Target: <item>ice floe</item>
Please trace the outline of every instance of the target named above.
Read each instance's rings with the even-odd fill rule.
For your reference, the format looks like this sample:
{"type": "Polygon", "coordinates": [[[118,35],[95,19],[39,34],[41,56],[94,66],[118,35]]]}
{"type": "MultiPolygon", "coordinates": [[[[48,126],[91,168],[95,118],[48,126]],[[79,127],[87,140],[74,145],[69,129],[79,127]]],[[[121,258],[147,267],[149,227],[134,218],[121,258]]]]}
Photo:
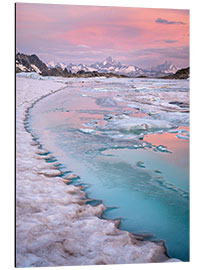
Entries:
{"type": "Polygon", "coordinates": [[[112,98],[106,97],[101,97],[96,99],[96,104],[101,106],[108,107],[116,106],[117,105],[116,100],[115,102],[112,98]]]}
{"type": "Polygon", "coordinates": [[[95,130],[86,128],[87,129],[81,129],[79,130],[83,133],[90,134],[95,133],[95,130]]]}
{"type": "Polygon", "coordinates": [[[189,137],[186,135],[177,134],[177,136],[176,134],[177,138],[182,139],[187,139],[188,141],[189,137]]]}
{"type": "Polygon", "coordinates": [[[164,120],[160,120],[147,118],[131,117],[130,117],[126,115],[121,115],[117,116],[113,116],[108,120],[107,124],[100,129],[105,130],[111,130],[124,131],[128,131],[132,132],[136,134],[139,134],[143,132],[152,131],[165,130],[174,128],[178,127],[174,124],[164,120]]]}
{"type": "Polygon", "coordinates": [[[151,118],[161,120],[165,120],[176,125],[181,126],[185,125],[189,125],[189,115],[188,113],[174,112],[158,112],[160,113],[155,113],[151,115],[151,118]]]}

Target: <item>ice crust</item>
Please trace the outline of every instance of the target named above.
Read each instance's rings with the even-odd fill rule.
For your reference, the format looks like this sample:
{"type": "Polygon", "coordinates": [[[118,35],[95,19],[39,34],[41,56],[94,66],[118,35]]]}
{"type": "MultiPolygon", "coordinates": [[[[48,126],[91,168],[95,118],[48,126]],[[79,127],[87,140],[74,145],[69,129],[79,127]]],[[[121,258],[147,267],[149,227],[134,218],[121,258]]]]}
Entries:
{"type": "MultiPolygon", "coordinates": [[[[159,91],[152,91],[148,90],[148,91],[129,93],[121,95],[115,99],[119,101],[129,102],[127,106],[132,108],[139,109],[140,111],[148,114],[151,115],[159,113],[159,114],[169,112],[171,112],[171,116],[173,117],[177,116],[179,120],[180,119],[180,115],[188,115],[189,109],[189,91],[181,92],[183,91],[177,90],[177,92],[172,91],[169,91],[165,89],[159,89],[159,91]],[[173,116],[172,112],[177,113],[179,112],[179,114],[174,114],[173,116]]],[[[170,114],[168,114],[168,119],[170,116],[170,114]]],[[[163,115],[166,116],[166,114],[163,115]]]]}
{"type": "Polygon", "coordinates": [[[156,113],[151,115],[151,118],[159,120],[164,120],[174,124],[175,125],[180,126],[189,125],[189,115],[188,113],[174,112],[162,112],[160,113],[156,113]]]}
{"type": "Polygon", "coordinates": [[[118,116],[112,116],[104,127],[102,127],[103,130],[107,130],[126,131],[133,132],[137,134],[139,134],[145,131],[154,131],[159,130],[176,128],[177,126],[167,121],[163,120],[159,120],[147,118],[130,117],[126,115],[120,115],[118,116]]]}
{"type": "MultiPolygon", "coordinates": [[[[81,188],[71,185],[66,185],[64,177],[60,177],[60,172],[57,166],[57,162],[47,163],[46,160],[47,156],[54,157],[47,150],[40,146],[39,142],[25,129],[26,124],[26,114],[35,101],[50,93],[63,88],[66,84],[58,82],[63,78],[56,82],[47,79],[41,81],[41,75],[35,74],[32,80],[32,74],[28,74],[27,78],[18,75],[16,82],[16,192],[16,263],[17,267],[26,267],[72,265],[115,264],[155,262],[168,261],[169,258],[165,255],[165,248],[163,244],[137,240],[135,236],[126,231],[122,231],[117,228],[119,221],[114,221],[106,220],[99,218],[106,207],[102,204],[95,206],[86,203],[87,199],[85,192],[81,188]]],[[[121,119],[119,125],[124,125],[123,121],[127,121],[127,119],[121,119]]],[[[146,124],[150,125],[150,121],[146,124]]]]}

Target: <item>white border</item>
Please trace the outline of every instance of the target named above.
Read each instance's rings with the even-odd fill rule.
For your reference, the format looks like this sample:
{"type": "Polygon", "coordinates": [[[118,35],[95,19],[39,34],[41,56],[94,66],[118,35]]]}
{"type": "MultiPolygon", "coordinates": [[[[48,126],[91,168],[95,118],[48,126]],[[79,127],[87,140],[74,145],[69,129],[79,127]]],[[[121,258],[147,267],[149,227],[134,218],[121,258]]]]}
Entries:
{"type": "MultiPolygon", "coordinates": [[[[203,88],[200,80],[203,73],[202,69],[203,61],[202,52],[203,48],[202,39],[202,12],[201,1],[179,0],[167,0],[163,1],[153,0],[94,0],[87,0],[45,1],[30,1],[26,0],[17,2],[36,3],[75,4],[81,4],[111,6],[119,6],[161,8],[171,8],[190,9],[191,11],[191,106],[191,176],[190,180],[191,188],[191,263],[152,264],[120,265],[101,266],[67,267],[59,267],[35,268],[40,270],[41,269],[53,270],[58,269],[72,269],[76,270],[89,269],[136,269],[179,269],[202,269],[203,265],[202,246],[202,231],[203,227],[202,208],[203,178],[201,170],[202,166],[202,116],[203,88]]],[[[0,18],[1,22],[1,55],[0,62],[1,76],[0,99],[1,103],[0,107],[1,111],[1,166],[1,173],[0,204],[1,208],[0,215],[1,219],[0,238],[0,263],[1,269],[9,270],[14,268],[14,185],[14,89],[14,5],[15,1],[11,0],[1,1],[1,14],[0,18]]]]}

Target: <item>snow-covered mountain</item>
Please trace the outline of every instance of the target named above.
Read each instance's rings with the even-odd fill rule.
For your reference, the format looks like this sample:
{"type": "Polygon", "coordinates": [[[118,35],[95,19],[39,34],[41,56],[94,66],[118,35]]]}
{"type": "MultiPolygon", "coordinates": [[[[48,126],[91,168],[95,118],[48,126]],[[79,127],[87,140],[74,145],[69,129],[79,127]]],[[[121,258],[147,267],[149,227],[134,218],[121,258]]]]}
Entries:
{"type": "Polygon", "coordinates": [[[88,65],[84,64],[75,64],[69,63],[71,64],[66,65],[63,63],[59,63],[55,64],[53,61],[48,63],[47,65],[49,68],[60,67],[63,69],[66,67],[68,71],[70,71],[73,73],[77,73],[77,72],[82,70],[86,72],[91,72],[96,71],[102,73],[113,73],[135,77],[138,76],[151,76],[153,77],[164,76],[168,74],[174,74],[178,69],[170,62],[166,61],[162,64],[158,65],[154,67],[143,69],[131,64],[132,65],[122,64],[111,58],[113,57],[108,57],[102,62],[98,62],[91,64],[88,65]]]}
{"type": "Polygon", "coordinates": [[[48,68],[55,68],[59,67],[63,69],[63,71],[66,67],[66,64],[58,62],[58,63],[53,62],[55,61],[51,61],[46,64],[48,68]]]}
{"type": "Polygon", "coordinates": [[[166,61],[162,64],[158,65],[154,67],[143,69],[131,64],[130,65],[124,64],[120,64],[122,63],[116,61],[110,57],[106,58],[103,62],[97,62],[89,65],[85,64],[73,64],[71,63],[67,65],[64,63],[56,63],[52,61],[46,64],[41,61],[38,56],[33,54],[31,55],[27,55],[20,53],[16,53],[16,72],[29,72],[33,71],[41,74],[53,76],[60,76],[69,74],[74,73],[74,74],[84,72],[93,73],[95,72],[103,74],[111,73],[118,75],[118,76],[123,75],[131,77],[147,76],[148,77],[161,77],[166,76],[171,74],[175,74],[178,69],[170,62],[166,61]]]}
{"type": "Polygon", "coordinates": [[[173,73],[174,73],[178,70],[176,66],[171,63],[173,62],[169,61],[165,61],[164,63],[151,68],[151,70],[158,72],[162,72],[166,74],[173,73]]]}
{"type": "Polygon", "coordinates": [[[40,73],[44,70],[47,70],[48,68],[45,63],[44,63],[39,59],[37,55],[34,54],[30,55],[26,55],[22,53],[17,53],[16,56],[16,72],[35,72],[40,73]]]}
{"type": "Polygon", "coordinates": [[[54,61],[51,61],[46,64],[48,68],[55,68],[56,64],[54,61]]]}
{"type": "Polygon", "coordinates": [[[89,66],[99,72],[110,72],[120,74],[129,75],[141,75],[143,74],[143,70],[133,65],[123,65],[119,62],[117,62],[110,57],[108,57],[102,62],[97,62],[94,64],[92,64],[89,66]]]}
{"type": "Polygon", "coordinates": [[[96,71],[100,73],[113,73],[126,75],[131,76],[137,76],[144,75],[144,73],[143,69],[133,65],[123,65],[119,62],[116,62],[112,57],[108,57],[102,62],[97,62],[92,64],[86,65],[88,64],[73,64],[71,63],[66,65],[62,63],[57,63],[57,64],[52,61],[48,63],[47,62],[47,67],[52,68],[61,67],[62,69],[67,68],[67,70],[72,72],[73,73],[77,73],[77,72],[82,70],[86,72],[92,72],[96,71]]]}

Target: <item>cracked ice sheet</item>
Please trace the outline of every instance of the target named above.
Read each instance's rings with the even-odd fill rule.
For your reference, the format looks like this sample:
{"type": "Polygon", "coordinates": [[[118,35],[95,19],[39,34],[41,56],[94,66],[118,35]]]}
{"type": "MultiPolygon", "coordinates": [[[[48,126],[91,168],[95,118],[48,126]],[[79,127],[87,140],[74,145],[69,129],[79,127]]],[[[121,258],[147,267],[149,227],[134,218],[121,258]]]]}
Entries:
{"type": "Polygon", "coordinates": [[[141,111],[149,113],[154,113],[162,111],[181,112],[189,112],[189,91],[164,91],[165,90],[159,91],[151,91],[150,89],[147,91],[139,91],[137,92],[120,94],[120,96],[116,98],[119,102],[120,101],[128,102],[128,106],[134,108],[139,108],[141,111]],[[177,104],[183,104],[182,106],[178,106],[177,104]]]}
{"type": "Polygon", "coordinates": [[[42,157],[38,159],[38,145],[33,142],[31,134],[27,132],[24,127],[24,122],[26,110],[38,99],[42,96],[64,87],[63,83],[44,80],[25,78],[20,78],[17,75],[16,86],[16,164],[16,259],[17,267],[73,265],[107,264],[166,261],[169,261],[165,254],[165,249],[163,245],[147,241],[141,242],[134,239],[132,235],[125,231],[118,230],[116,222],[100,219],[96,216],[100,216],[105,208],[102,203],[97,206],[93,206],[84,204],[86,195],[79,187],[64,184],[63,179],[55,176],[47,177],[47,172],[55,172],[56,168],[53,164],[47,164],[42,157]],[[46,174],[42,173],[46,170],[46,174]]]}

